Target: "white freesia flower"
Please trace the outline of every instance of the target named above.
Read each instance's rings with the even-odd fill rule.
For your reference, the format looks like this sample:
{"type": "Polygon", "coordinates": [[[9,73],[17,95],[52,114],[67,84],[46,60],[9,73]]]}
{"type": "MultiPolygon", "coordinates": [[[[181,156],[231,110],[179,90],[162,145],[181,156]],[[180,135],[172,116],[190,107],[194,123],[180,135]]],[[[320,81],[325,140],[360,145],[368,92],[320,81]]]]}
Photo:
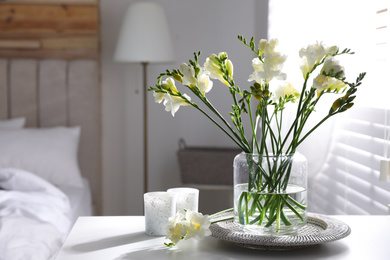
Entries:
{"type": "Polygon", "coordinates": [[[336,54],[339,48],[336,46],[332,46],[330,47],[326,47],[326,52],[328,55],[332,55],[336,54]]]}
{"type": "Polygon", "coordinates": [[[328,88],[332,89],[333,90],[338,90],[338,91],[342,89],[348,85],[346,84],[340,80],[339,80],[335,78],[330,78],[328,81],[328,88]]]}
{"type": "Polygon", "coordinates": [[[303,73],[303,76],[306,77],[306,74],[312,70],[315,64],[319,63],[326,55],[331,55],[336,53],[338,49],[338,47],[337,46],[333,46],[328,48],[326,47],[321,43],[315,43],[317,44],[312,44],[307,46],[307,48],[303,48],[299,51],[299,55],[302,59],[302,64],[300,67],[303,73]]]}
{"type": "Polygon", "coordinates": [[[336,78],[329,76],[325,76],[329,74],[330,74],[334,75],[338,73],[338,75],[339,79],[344,77],[344,70],[343,66],[339,65],[339,61],[337,60],[332,56],[333,57],[327,57],[324,63],[320,73],[313,81],[313,85],[317,90],[318,95],[324,90],[329,89],[338,91],[346,86],[347,85],[340,80],[336,78]]]}
{"type": "Polygon", "coordinates": [[[202,94],[205,95],[205,93],[207,93],[211,90],[213,86],[213,82],[211,81],[209,76],[209,72],[201,68],[201,69],[198,75],[197,74],[197,79],[198,87],[202,94]]]}
{"type": "Polygon", "coordinates": [[[196,85],[195,71],[193,67],[184,63],[179,66],[179,69],[182,74],[183,74],[182,83],[183,85],[187,85],[192,87],[196,85]]]}
{"type": "Polygon", "coordinates": [[[259,55],[261,55],[263,62],[258,58],[254,58],[252,61],[252,66],[254,71],[249,77],[248,81],[255,81],[260,84],[264,81],[267,83],[274,78],[285,79],[287,75],[281,72],[283,65],[287,58],[287,56],[279,52],[275,52],[275,48],[278,44],[278,39],[271,39],[268,43],[265,39],[259,41],[259,55]]]}
{"type": "MultiPolygon", "coordinates": [[[[161,85],[163,89],[167,91],[170,90],[174,93],[178,92],[177,91],[174,80],[171,78],[167,78],[167,79],[163,81],[161,85]]],[[[169,98],[170,95],[168,93],[162,92],[153,92],[154,100],[156,103],[160,103],[165,99],[169,98]]]]}
{"type": "Polygon", "coordinates": [[[184,216],[181,212],[177,212],[177,214],[169,219],[169,224],[166,228],[166,238],[171,240],[174,244],[176,244],[186,235],[187,231],[185,224],[183,223],[184,217],[184,216]]]}
{"type": "MultiPolygon", "coordinates": [[[[164,103],[165,107],[165,110],[169,112],[170,111],[172,115],[173,117],[180,107],[181,106],[185,106],[189,105],[184,99],[178,96],[172,96],[168,94],[164,97],[165,99],[164,103]]],[[[191,100],[191,99],[188,95],[184,94],[182,95],[189,100],[191,100]]]]}
{"type": "Polygon", "coordinates": [[[181,241],[182,239],[186,240],[192,238],[200,240],[207,236],[211,235],[211,231],[210,231],[209,227],[211,223],[207,216],[197,212],[189,210],[187,210],[184,216],[179,210],[174,217],[169,218],[169,223],[166,229],[167,234],[166,238],[171,240],[174,245],[181,241]]]}
{"type": "Polygon", "coordinates": [[[209,228],[211,223],[207,215],[204,215],[200,213],[188,210],[186,214],[185,218],[187,222],[187,234],[184,239],[187,239],[194,238],[199,240],[205,238],[203,237],[207,236],[211,235],[211,232],[209,228]]]}
{"type": "Polygon", "coordinates": [[[323,90],[327,90],[327,89],[339,91],[340,90],[347,86],[345,83],[340,80],[337,79],[332,77],[327,77],[323,75],[318,75],[313,81],[313,87],[317,89],[317,94],[319,95],[323,90]]]}
{"type": "MultiPolygon", "coordinates": [[[[204,64],[204,69],[208,71],[210,73],[209,77],[213,79],[217,79],[224,83],[224,84],[229,86],[229,83],[224,79],[223,74],[221,70],[221,65],[218,60],[219,59],[224,56],[228,57],[226,56],[228,55],[224,52],[220,52],[218,55],[212,54],[207,58],[204,64]]],[[[233,66],[232,62],[228,59],[225,60],[225,65],[228,72],[230,78],[234,77],[233,76],[233,66]]]]}
{"type": "Polygon", "coordinates": [[[280,100],[281,97],[283,99],[292,95],[293,97],[291,101],[294,102],[296,101],[299,96],[299,93],[294,87],[291,83],[284,81],[276,88],[275,93],[273,99],[276,103],[277,102],[280,100]]]}
{"type": "Polygon", "coordinates": [[[220,69],[220,66],[216,58],[218,57],[214,54],[211,54],[210,56],[206,58],[206,60],[204,64],[204,68],[208,71],[210,72],[210,77],[214,79],[223,79],[222,77],[222,73],[220,69]]]}
{"type": "Polygon", "coordinates": [[[160,92],[153,92],[154,100],[157,103],[161,103],[165,97],[166,95],[166,93],[160,92]]]}
{"type": "Polygon", "coordinates": [[[252,66],[254,70],[254,71],[249,77],[248,81],[255,81],[259,83],[261,83],[262,79],[265,78],[266,75],[264,71],[264,67],[262,62],[261,62],[259,58],[254,58],[252,61],[252,66]]]}
{"type": "Polygon", "coordinates": [[[261,39],[258,44],[259,55],[260,54],[261,56],[264,52],[268,51],[268,52],[273,49],[276,45],[277,44],[277,40],[273,38],[269,42],[265,39],[261,39]]]}
{"type": "Polygon", "coordinates": [[[299,51],[299,55],[301,58],[305,58],[304,61],[305,69],[311,70],[316,63],[320,62],[325,55],[326,54],[324,46],[320,43],[317,42],[316,44],[311,44],[306,47],[308,48],[303,48],[299,51]]]}
{"type": "Polygon", "coordinates": [[[286,78],[286,74],[280,72],[281,68],[282,65],[278,65],[269,63],[262,63],[259,58],[254,58],[252,61],[252,66],[254,70],[254,71],[249,77],[248,81],[255,81],[260,84],[261,84],[263,80],[268,83],[270,81],[274,78],[277,78],[281,80],[285,80],[286,78]]]}
{"type": "Polygon", "coordinates": [[[328,83],[328,77],[327,77],[323,75],[318,75],[315,79],[314,77],[313,83],[313,87],[314,87],[321,91],[325,89],[326,87],[327,89],[328,83]]]}
{"type": "Polygon", "coordinates": [[[200,70],[197,76],[195,78],[195,71],[193,67],[184,63],[179,66],[180,71],[183,75],[182,80],[182,84],[185,85],[192,87],[198,86],[198,87],[203,95],[211,90],[213,83],[210,79],[209,74],[210,76],[210,72],[201,67],[200,70]]]}
{"type": "Polygon", "coordinates": [[[177,89],[175,85],[175,82],[173,78],[170,77],[168,78],[162,82],[161,87],[164,90],[172,92],[172,94],[168,93],[164,93],[164,95],[163,95],[156,93],[154,94],[156,103],[159,103],[164,99],[163,103],[166,111],[171,112],[171,113],[173,117],[180,107],[180,106],[184,106],[189,105],[183,97],[185,97],[188,101],[192,99],[187,95],[182,93],[182,96],[178,96],[172,95],[178,93],[177,89]]]}
{"type": "Polygon", "coordinates": [[[344,67],[340,65],[339,66],[339,61],[337,60],[332,56],[326,58],[324,64],[322,68],[321,73],[325,72],[327,74],[333,73],[334,74],[341,72],[342,72],[339,76],[340,78],[344,77],[344,67]]]}

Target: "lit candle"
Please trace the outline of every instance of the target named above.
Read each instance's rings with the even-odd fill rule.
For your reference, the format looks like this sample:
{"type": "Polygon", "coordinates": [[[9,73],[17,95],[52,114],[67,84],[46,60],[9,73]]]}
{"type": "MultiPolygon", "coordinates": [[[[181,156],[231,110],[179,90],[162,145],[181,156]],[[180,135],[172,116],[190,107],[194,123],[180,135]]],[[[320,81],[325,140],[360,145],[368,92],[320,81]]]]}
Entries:
{"type": "Polygon", "coordinates": [[[181,187],[179,188],[172,188],[167,190],[169,194],[170,193],[177,194],[177,200],[176,209],[177,211],[185,209],[187,210],[191,210],[196,212],[198,211],[199,191],[198,189],[192,188],[181,187]]]}
{"type": "Polygon", "coordinates": [[[176,194],[172,193],[164,192],[149,192],[144,194],[144,203],[145,225],[145,230],[146,234],[159,236],[166,235],[166,228],[169,223],[169,218],[176,214],[176,204],[177,198],[176,194]]]}

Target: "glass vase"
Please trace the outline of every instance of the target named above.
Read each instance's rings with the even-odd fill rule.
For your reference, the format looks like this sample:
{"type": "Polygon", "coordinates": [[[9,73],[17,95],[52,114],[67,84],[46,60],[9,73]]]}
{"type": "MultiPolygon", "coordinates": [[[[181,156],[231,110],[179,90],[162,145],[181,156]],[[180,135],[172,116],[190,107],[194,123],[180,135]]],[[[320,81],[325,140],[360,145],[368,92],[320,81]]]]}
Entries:
{"type": "Polygon", "coordinates": [[[234,160],[234,221],[240,225],[244,232],[268,235],[296,235],[298,228],[307,223],[307,216],[306,212],[307,202],[307,162],[305,157],[298,153],[292,154],[270,155],[266,155],[239,153],[234,160]]]}

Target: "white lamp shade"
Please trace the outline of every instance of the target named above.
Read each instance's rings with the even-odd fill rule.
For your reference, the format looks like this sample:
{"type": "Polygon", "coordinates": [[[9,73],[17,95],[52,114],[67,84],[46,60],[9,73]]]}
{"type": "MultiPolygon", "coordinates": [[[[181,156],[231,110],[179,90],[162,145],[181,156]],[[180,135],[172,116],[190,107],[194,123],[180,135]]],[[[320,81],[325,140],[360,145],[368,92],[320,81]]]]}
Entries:
{"type": "Polygon", "coordinates": [[[149,2],[136,2],[131,4],[130,4],[123,21],[114,57],[114,61],[125,62],[170,62],[174,60],[172,43],[167,21],[163,7],[157,3],[149,2]]]}

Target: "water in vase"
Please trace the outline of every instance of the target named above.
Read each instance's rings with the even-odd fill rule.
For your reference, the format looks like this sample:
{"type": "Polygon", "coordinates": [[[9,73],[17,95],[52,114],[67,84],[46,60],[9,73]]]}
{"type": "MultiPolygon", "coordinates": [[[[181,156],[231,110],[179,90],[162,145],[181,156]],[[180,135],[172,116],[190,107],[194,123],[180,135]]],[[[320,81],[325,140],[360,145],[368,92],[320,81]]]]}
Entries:
{"type": "Polygon", "coordinates": [[[307,191],[305,188],[295,185],[289,184],[284,192],[280,193],[252,192],[248,192],[248,183],[236,185],[234,189],[234,208],[235,222],[241,224],[244,231],[258,233],[284,235],[295,235],[298,228],[307,223],[306,207],[307,203],[307,191]],[[260,224],[261,210],[269,200],[278,201],[282,203],[273,203],[273,205],[280,205],[279,217],[277,217],[277,210],[278,206],[272,206],[266,210],[261,223],[260,224]],[[285,205],[289,202],[289,206],[285,205]],[[239,210],[241,205],[241,213],[239,210]],[[255,205],[252,204],[256,201],[255,205]]]}

